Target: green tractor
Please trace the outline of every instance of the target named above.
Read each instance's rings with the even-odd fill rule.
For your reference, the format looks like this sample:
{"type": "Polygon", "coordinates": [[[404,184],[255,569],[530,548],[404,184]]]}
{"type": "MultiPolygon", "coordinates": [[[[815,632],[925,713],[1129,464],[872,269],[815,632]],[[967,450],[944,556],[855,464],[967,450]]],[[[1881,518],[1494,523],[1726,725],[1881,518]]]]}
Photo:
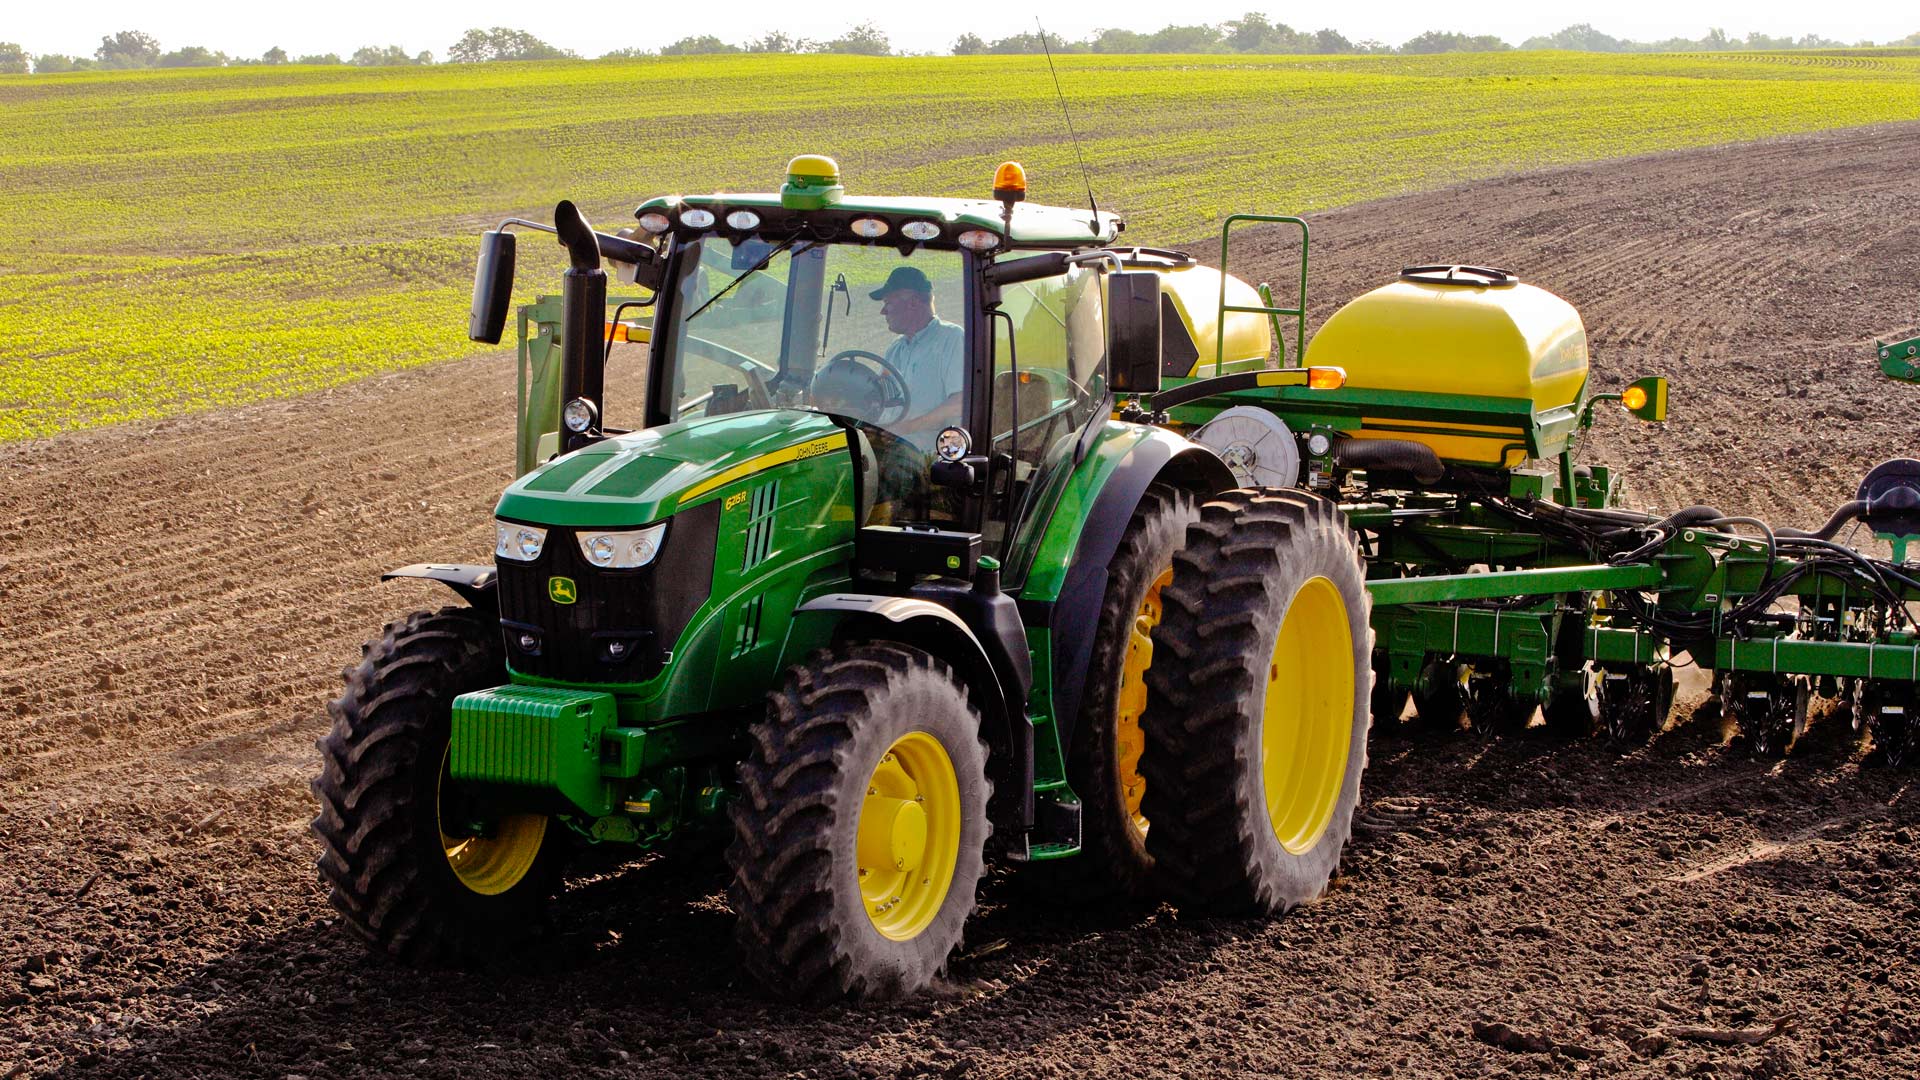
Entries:
{"type": "MultiPolygon", "coordinates": [[[[830,158],[799,157],[779,193],[658,198],[639,206],[636,228],[603,235],[562,202],[551,229],[570,256],[561,298],[522,311],[519,475],[496,504],[493,565],[418,564],[387,575],[441,580],[465,602],[392,622],[344,677],[318,776],[320,867],[347,927],[404,963],[464,965],[493,957],[537,930],[569,852],[615,844],[637,851],[724,843],[743,966],[774,992],[792,996],[899,996],[929,984],[959,944],[987,863],[998,860],[1059,901],[1165,892],[1202,911],[1278,913],[1321,894],[1348,838],[1366,757],[1374,653],[1366,565],[1336,503],[1295,486],[1248,487],[1222,455],[1131,404],[1173,380],[1287,387],[1304,396],[1339,372],[1268,368],[1279,314],[1268,295],[1178,253],[1116,246],[1124,224],[1113,214],[1029,205],[1018,166],[1001,168],[990,200],[849,196],[830,158]],[[609,304],[607,262],[637,295],[609,304]]],[[[515,236],[506,225],[483,236],[470,335],[499,342],[512,289],[515,236]]]]}

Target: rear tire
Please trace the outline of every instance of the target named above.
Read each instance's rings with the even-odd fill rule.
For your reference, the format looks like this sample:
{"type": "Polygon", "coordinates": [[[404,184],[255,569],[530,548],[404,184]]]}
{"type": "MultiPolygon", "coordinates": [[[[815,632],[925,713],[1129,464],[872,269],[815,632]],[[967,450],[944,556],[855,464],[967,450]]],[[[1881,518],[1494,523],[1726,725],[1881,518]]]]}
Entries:
{"type": "Polygon", "coordinates": [[[1335,506],[1323,499],[1292,490],[1237,490],[1207,501],[1175,560],[1173,582],[1163,590],[1165,616],[1154,634],[1156,663],[1149,671],[1146,813],[1153,824],[1146,840],[1164,881],[1183,906],[1225,913],[1279,913],[1321,896],[1339,863],[1360,791],[1370,719],[1372,636],[1362,560],[1353,535],[1335,506]]]}
{"type": "Polygon", "coordinates": [[[562,849],[545,815],[484,816],[484,811],[462,803],[446,774],[452,700],[460,694],[503,684],[507,677],[497,622],[469,607],[448,607],[432,613],[418,612],[390,625],[345,677],[346,689],[328,705],[333,728],[318,742],[324,769],[310,785],[322,808],[312,827],[324,850],[317,865],[347,926],[375,948],[410,965],[475,964],[496,960],[542,928],[545,905],[558,884],[562,849]]]}
{"type": "Polygon", "coordinates": [[[1148,694],[1144,678],[1152,660],[1151,634],[1163,611],[1160,593],[1172,575],[1172,559],[1199,513],[1193,494],[1157,483],[1150,487],[1133,515],[1111,563],[1088,671],[1084,703],[1066,763],[1069,783],[1082,802],[1082,852],[1074,857],[1026,864],[1020,873],[1053,900],[1061,903],[1096,902],[1117,897],[1140,898],[1152,892],[1153,860],[1146,847],[1147,820],[1140,810],[1145,783],[1138,767],[1145,744],[1141,722],[1148,694]]]}
{"type": "Polygon", "coordinates": [[[944,967],[974,907],[989,827],[986,809],[990,791],[980,717],[950,667],[918,649],[887,642],[824,650],[790,669],[781,687],[769,695],[767,719],[752,727],[749,754],[739,767],[741,796],[730,808],[735,835],[726,855],[735,876],[729,892],[743,964],[770,991],[794,999],[897,997],[923,989],[944,967]]]}

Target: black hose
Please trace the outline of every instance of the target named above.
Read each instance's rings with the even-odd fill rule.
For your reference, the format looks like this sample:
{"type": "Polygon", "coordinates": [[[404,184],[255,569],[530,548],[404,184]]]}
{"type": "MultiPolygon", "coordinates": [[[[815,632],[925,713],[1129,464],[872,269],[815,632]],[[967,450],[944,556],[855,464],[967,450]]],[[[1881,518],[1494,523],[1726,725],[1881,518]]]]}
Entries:
{"type": "Polygon", "coordinates": [[[1774,579],[1774,564],[1777,556],[1778,542],[1775,530],[1765,522],[1757,518],[1742,516],[1729,516],[1713,519],[1704,523],[1707,527],[1720,528],[1731,525],[1744,525],[1756,528],[1763,532],[1767,541],[1767,562],[1760,586],[1760,590],[1764,590],[1774,579]]]}
{"type": "Polygon", "coordinates": [[[1830,540],[1844,524],[1868,510],[1866,501],[1856,499],[1843,504],[1820,529],[1809,532],[1784,527],[1777,530],[1779,536],[1806,539],[1830,540]]]}
{"type": "Polygon", "coordinates": [[[1682,509],[1655,523],[1655,527],[1680,529],[1699,524],[1704,524],[1716,519],[1722,519],[1727,516],[1718,508],[1706,505],[1696,505],[1682,509]]]}
{"type": "Polygon", "coordinates": [[[1431,447],[1411,440],[1377,439],[1345,439],[1336,444],[1334,454],[1336,464],[1350,468],[1391,470],[1410,474],[1415,481],[1424,484],[1436,483],[1446,475],[1445,467],[1431,447]]]}

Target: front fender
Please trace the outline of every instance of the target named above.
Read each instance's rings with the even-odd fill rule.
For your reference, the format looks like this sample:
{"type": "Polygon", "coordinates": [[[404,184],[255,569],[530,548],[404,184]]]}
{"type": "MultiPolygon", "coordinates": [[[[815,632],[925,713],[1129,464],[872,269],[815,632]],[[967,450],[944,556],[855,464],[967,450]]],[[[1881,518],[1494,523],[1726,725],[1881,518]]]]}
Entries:
{"type": "Polygon", "coordinates": [[[454,590],[471,607],[491,613],[497,613],[498,607],[496,590],[497,578],[495,567],[491,565],[422,563],[407,566],[384,573],[381,577],[382,582],[402,578],[426,579],[439,582],[454,590]]]}
{"type": "Polygon", "coordinates": [[[1027,720],[1025,703],[1031,680],[1023,638],[1010,605],[1004,620],[1011,625],[975,627],[950,607],[926,598],[854,593],[832,593],[801,604],[795,613],[829,612],[842,617],[841,630],[909,644],[928,650],[955,667],[963,683],[973,690],[991,728],[988,741],[1008,755],[1000,779],[1009,784],[1018,814],[1017,826],[1022,832],[1033,827],[1035,742],[1033,725],[1027,720]],[[1022,640],[1005,641],[1009,632],[1022,640]]]}

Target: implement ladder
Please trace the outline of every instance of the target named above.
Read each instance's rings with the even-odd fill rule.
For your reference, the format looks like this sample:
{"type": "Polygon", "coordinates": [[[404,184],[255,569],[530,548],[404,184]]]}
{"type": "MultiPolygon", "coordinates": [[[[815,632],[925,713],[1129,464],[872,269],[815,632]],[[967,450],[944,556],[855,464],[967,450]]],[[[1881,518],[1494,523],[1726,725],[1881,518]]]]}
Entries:
{"type": "Polygon", "coordinates": [[[1300,217],[1242,213],[1229,215],[1223,223],[1219,269],[1222,276],[1217,315],[1215,375],[1220,374],[1224,359],[1225,317],[1228,313],[1264,314],[1269,318],[1281,368],[1301,366],[1304,356],[1304,337],[1309,233],[1307,223],[1300,217]],[[1271,288],[1265,281],[1256,287],[1264,306],[1228,305],[1227,298],[1228,251],[1232,227],[1239,222],[1276,223],[1298,225],[1301,237],[1299,285],[1296,307],[1282,308],[1275,306],[1271,288]],[[1296,345],[1292,363],[1289,363],[1280,324],[1282,316],[1296,320],[1296,345]]]}

